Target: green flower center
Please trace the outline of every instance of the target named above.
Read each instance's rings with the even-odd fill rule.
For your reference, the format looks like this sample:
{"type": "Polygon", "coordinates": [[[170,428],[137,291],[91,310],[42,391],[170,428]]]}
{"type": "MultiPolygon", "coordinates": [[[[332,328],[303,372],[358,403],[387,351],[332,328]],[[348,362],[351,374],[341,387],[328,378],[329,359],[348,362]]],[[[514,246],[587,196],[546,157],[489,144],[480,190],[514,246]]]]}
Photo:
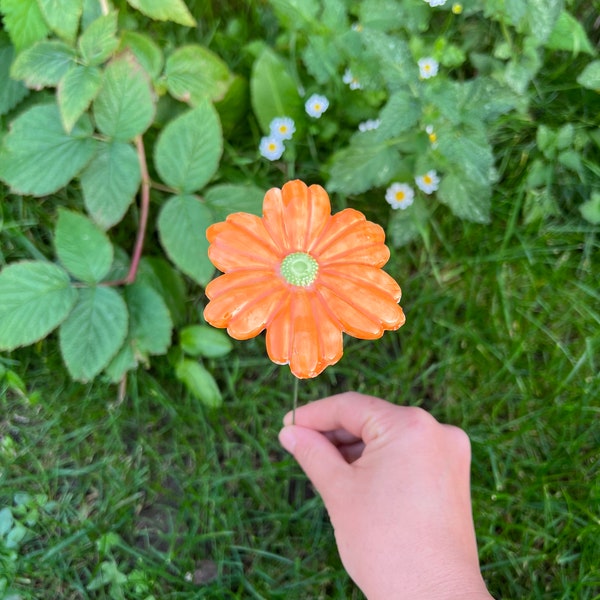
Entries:
{"type": "Polygon", "coordinates": [[[318,263],[313,257],[306,253],[300,252],[296,252],[285,257],[281,264],[280,269],[281,274],[286,281],[294,286],[307,287],[311,285],[315,280],[318,272],[318,263]]]}

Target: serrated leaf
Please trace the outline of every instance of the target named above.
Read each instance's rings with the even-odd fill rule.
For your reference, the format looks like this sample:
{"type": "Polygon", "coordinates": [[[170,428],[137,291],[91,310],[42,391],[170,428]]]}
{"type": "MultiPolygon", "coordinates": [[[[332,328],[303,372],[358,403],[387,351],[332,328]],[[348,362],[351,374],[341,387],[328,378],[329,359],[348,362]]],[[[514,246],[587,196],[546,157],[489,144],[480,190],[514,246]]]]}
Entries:
{"type": "Polygon", "coordinates": [[[57,104],[35,106],[23,113],[12,123],[9,133],[4,137],[3,145],[0,149],[0,176],[16,193],[40,196],[52,194],[66,185],[76,176],[92,157],[96,148],[96,142],[91,138],[93,131],[89,119],[84,115],[69,134],[64,131],[57,104]]]}
{"type": "Polygon", "coordinates": [[[421,115],[422,110],[420,104],[414,96],[409,92],[405,90],[399,90],[390,96],[389,100],[383,108],[380,114],[381,123],[377,130],[376,139],[382,141],[392,138],[416,125],[421,115]]]}
{"type": "Polygon", "coordinates": [[[148,285],[158,292],[165,302],[169,310],[172,320],[175,325],[184,321],[186,312],[186,290],[185,283],[182,277],[165,259],[157,257],[144,257],[140,262],[136,281],[148,285]]]}
{"type": "Polygon", "coordinates": [[[460,218],[484,224],[490,222],[491,196],[491,186],[478,185],[459,174],[455,174],[451,173],[443,177],[438,190],[437,195],[440,200],[449,206],[453,213],[460,218]]]}
{"type": "Polygon", "coordinates": [[[319,84],[323,85],[335,79],[339,78],[339,69],[343,62],[342,54],[329,37],[312,36],[307,40],[307,44],[302,53],[302,59],[307,69],[319,84]]]}
{"type": "Polygon", "coordinates": [[[127,372],[134,369],[138,366],[138,362],[134,354],[134,351],[131,343],[126,342],[107,366],[104,373],[112,383],[119,383],[123,378],[127,372]]]}
{"type": "Polygon", "coordinates": [[[106,234],[84,216],[74,212],[63,209],[59,209],[54,241],[57,255],[62,264],[73,276],[82,281],[89,283],[99,282],[107,275],[113,260],[113,248],[106,234]]]}
{"type": "Polygon", "coordinates": [[[18,52],[45,38],[49,31],[43,16],[37,0],[0,0],[0,9],[3,14],[3,21],[4,27],[8,32],[15,47],[18,52]]]}
{"type": "Polygon", "coordinates": [[[184,352],[191,356],[202,356],[208,358],[216,358],[225,356],[232,350],[233,346],[230,338],[225,332],[206,325],[192,325],[184,328],[180,331],[179,338],[181,347],[184,352]]]}
{"type": "Polygon", "coordinates": [[[273,8],[278,19],[288,28],[292,29],[301,28],[307,24],[314,24],[320,7],[318,0],[270,0],[270,4],[273,8]]]}
{"type": "Polygon", "coordinates": [[[155,98],[146,73],[132,55],[125,54],[110,62],[105,70],[103,85],[93,104],[93,109],[98,129],[107,136],[120,141],[128,141],[145,132],[153,121],[155,113],[155,98]]]}
{"type": "Polygon", "coordinates": [[[268,134],[272,118],[287,116],[293,119],[298,125],[304,117],[302,100],[300,96],[295,82],[282,59],[269,48],[265,48],[253,65],[250,83],[251,99],[253,110],[263,131],[268,134]]]}
{"type": "Polygon", "coordinates": [[[204,198],[208,206],[212,209],[215,214],[216,220],[224,220],[228,214],[235,212],[247,212],[258,216],[262,216],[262,207],[264,196],[264,190],[254,185],[232,184],[219,184],[208,189],[204,194],[204,198]]]}
{"type": "Polygon", "coordinates": [[[55,40],[44,40],[36,43],[19,54],[12,65],[11,76],[15,79],[24,81],[29,88],[38,90],[50,86],[56,86],[69,69],[75,64],[76,54],[73,48],[63,42],[55,40]]]}
{"type": "Polygon", "coordinates": [[[209,209],[194,196],[186,195],[171,197],[162,208],[158,220],[158,227],[161,243],[171,261],[184,273],[203,286],[207,284],[215,269],[208,258],[208,242],[205,236],[206,229],[212,222],[212,217],[209,209]]]}
{"type": "Polygon", "coordinates": [[[214,377],[202,365],[195,361],[188,359],[184,359],[177,364],[175,375],[182,382],[193,396],[200,400],[203,404],[209,408],[217,408],[221,406],[222,402],[222,396],[214,377]]]}
{"type": "Polygon", "coordinates": [[[2,47],[0,46],[0,116],[4,115],[14,108],[29,92],[25,85],[21,81],[16,81],[10,77],[10,70],[14,56],[14,47],[10,45],[2,47]]]}
{"type": "Polygon", "coordinates": [[[116,37],[118,24],[116,12],[111,12],[95,19],[85,30],[80,37],[78,42],[78,46],[85,64],[89,66],[94,66],[99,65],[107,60],[113,53],[119,45],[119,39],[116,37]]]}
{"type": "Polygon", "coordinates": [[[557,21],[553,30],[545,44],[546,48],[554,50],[562,50],[571,52],[576,55],[581,51],[594,56],[595,50],[591,43],[583,26],[576,18],[566,11],[563,11],[557,21]]]}
{"type": "Polygon", "coordinates": [[[352,145],[335,153],[332,160],[330,172],[330,177],[327,187],[328,191],[336,191],[346,194],[352,194],[361,193],[373,187],[387,183],[400,166],[400,158],[396,150],[384,144],[352,144],[352,145]]]}
{"type": "Polygon", "coordinates": [[[162,51],[150,36],[136,32],[130,31],[126,31],[122,33],[120,47],[123,50],[128,50],[133,53],[139,63],[148,73],[153,79],[158,77],[162,71],[164,60],[162,51]]]}
{"type": "Polygon", "coordinates": [[[59,341],[63,359],[71,376],[78,381],[89,381],[107,366],[118,351],[126,338],[128,322],[127,308],[122,298],[114,288],[100,286],[79,289],[77,302],[70,315],[59,328],[59,341]]]}
{"type": "Polygon", "coordinates": [[[141,184],[141,175],[138,157],[134,148],[129,144],[117,141],[98,143],[98,150],[93,159],[82,172],[80,177],[86,209],[95,222],[103,228],[107,229],[120,222],[131,204],[141,184]]]}
{"type": "Polygon", "coordinates": [[[400,247],[409,243],[421,235],[425,235],[430,217],[430,213],[427,208],[426,201],[417,195],[413,204],[404,210],[400,209],[394,210],[390,216],[386,232],[390,243],[395,247],[400,247]]]}
{"type": "Polygon", "coordinates": [[[76,299],[76,290],[71,286],[68,274],[57,265],[39,261],[28,261],[10,264],[0,272],[0,349],[9,350],[35,342],[45,337],[67,317],[76,299]]]}
{"type": "Polygon", "coordinates": [[[195,106],[205,100],[218,101],[224,97],[232,81],[232,75],[227,65],[219,56],[203,46],[197,45],[188,45],[179,48],[168,57],[165,66],[165,75],[167,88],[170,94],[177,99],[195,106]]]}
{"type": "Polygon", "coordinates": [[[73,67],[63,76],[58,85],[57,92],[57,101],[65,130],[68,134],[79,119],[88,108],[100,89],[102,82],[102,72],[97,68],[77,65],[73,67]]]}
{"type": "Polygon", "coordinates": [[[170,21],[189,27],[193,27],[197,24],[183,0],[127,0],[132,7],[155,20],[170,21]]]}
{"type": "Polygon", "coordinates": [[[136,281],[133,285],[127,286],[125,290],[125,300],[128,308],[130,321],[129,336],[136,351],[143,354],[158,355],[166,353],[171,343],[172,323],[169,311],[161,295],[150,286],[136,281]]]}
{"type": "Polygon", "coordinates": [[[169,123],[160,134],[154,150],[154,162],[161,179],[168,185],[184,193],[197,191],[207,183],[215,173],[218,167],[223,145],[221,128],[219,118],[213,106],[206,99],[195,108],[181,115],[169,123]]]}
{"type": "Polygon", "coordinates": [[[365,30],[363,34],[365,46],[371,50],[377,57],[381,66],[381,74],[391,90],[404,89],[408,83],[418,80],[418,67],[405,40],[397,36],[392,36],[377,30],[365,30]]]}
{"type": "Polygon", "coordinates": [[[577,78],[577,82],[583,87],[600,92],[600,60],[595,60],[587,65],[577,78]]]}
{"type": "Polygon", "coordinates": [[[544,43],[551,34],[564,7],[564,0],[528,0],[524,3],[527,7],[528,19],[530,31],[538,41],[544,43]]]}
{"type": "Polygon", "coordinates": [[[39,5],[46,22],[55,33],[60,37],[70,42],[74,41],[76,37],[79,25],[79,20],[83,10],[83,0],[38,0],[39,5]]]}

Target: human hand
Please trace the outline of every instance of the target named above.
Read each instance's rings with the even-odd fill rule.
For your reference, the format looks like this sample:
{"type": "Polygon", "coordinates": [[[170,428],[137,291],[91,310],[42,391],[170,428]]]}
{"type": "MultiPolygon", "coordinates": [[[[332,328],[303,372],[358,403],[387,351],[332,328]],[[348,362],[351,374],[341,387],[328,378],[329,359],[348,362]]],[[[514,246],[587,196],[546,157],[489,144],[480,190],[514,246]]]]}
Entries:
{"type": "Polygon", "coordinates": [[[480,573],[470,498],[470,444],[467,435],[457,427],[441,424],[421,408],[397,406],[377,398],[350,392],[314,402],[296,409],[294,426],[291,413],[286,415],[280,437],[281,444],[295,457],[322,497],[334,528],[337,545],[344,567],[369,600],[430,599],[491,600],[480,573]]]}

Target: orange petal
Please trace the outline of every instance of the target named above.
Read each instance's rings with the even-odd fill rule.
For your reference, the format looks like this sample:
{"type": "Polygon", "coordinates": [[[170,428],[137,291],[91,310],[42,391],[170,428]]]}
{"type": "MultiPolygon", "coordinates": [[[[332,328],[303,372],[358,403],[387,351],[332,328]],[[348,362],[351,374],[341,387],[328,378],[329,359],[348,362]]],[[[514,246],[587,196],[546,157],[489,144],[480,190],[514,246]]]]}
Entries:
{"type": "Polygon", "coordinates": [[[317,243],[309,252],[322,264],[332,261],[354,262],[379,267],[383,266],[389,258],[389,250],[385,245],[385,232],[380,226],[367,220],[362,213],[353,209],[346,209],[333,216],[317,243]]]}
{"type": "Polygon", "coordinates": [[[210,260],[216,268],[223,272],[227,273],[241,269],[246,270],[265,270],[269,268],[275,269],[280,262],[278,258],[262,249],[255,246],[250,245],[248,250],[241,250],[235,241],[232,243],[226,243],[222,240],[231,241],[219,235],[219,238],[209,246],[208,255],[210,260]]]}
{"type": "Polygon", "coordinates": [[[206,296],[210,299],[214,299],[223,294],[230,293],[234,288],[246,287],[253,284],[257,284],[268,285],[274,276],[273,270],[247,270],[245,271],[238,271],[220,276],[210,282],[205,289],[206,296]]]}
{"type": "Polygon", "coordinates": [[[278,188],[272,188],[266,192],[263,202],[263,223],[270,236],[278,246],[287,255],[290,251],[284,218],[285,210],[283,201],[282,190],[278,188]]]}
{"type": "Polygon", "coordinates": [[[343,352],[343,342],[341,330],[313,291],[299,290],[291,296],[269,325],[267,331],[267,349],[270,359],[279,364],[289,363],[292,373],[299,378],[315,377],[328,366],[338,361],[343,352]]]}
{"type": "Polygon", "coordinates": [[[386,272],[379,268],[366,265],[351,263],[335,263],[322,266],[321,273],[330,273],[353,281],[358,284],[371,285],[385,292],[398,303],[401,298],[401,289],[395,279],[386,272]]]}
{"type": "MultiPolygon", "coordinates": [[[[279,257],[282,257],[282,249],[278,247],[275,241],[270,237],[262,219],[253,214],[245,213],[233,213],[227,217],[227,223],[251,236],[259,243],[269,248],[271,252],[279,257]]],[[[240,246],[244,243],[240,242],[240,246]]]]}
{"type": "Polygon", "coordinates": [[[330,304],[331,309],[335,311],[335,315],[344,325],[344,330],[352,336],[368,339],[382,335],[384,330],[395,330],[404,324],[405,318],[402,310],[393,296],[386,291],[367,281],[356,281],[328,271],[324,271],[319,274],[317,289],[330,304]],[[368,321],[379,325],[379,332],[368,326],[368,321]],[[339,303],[331,296],[330,292],[343,302],[339,303]],[[358,317],[357,311],[361,314],[362,318],[358,317]]]}
{"type": "Polygon", "coordinates": [[[275,293],[285,288],[277,278],[272,278],[267,284],[263,281],[232,287],[225,293],[211,299],[204,310],[204,317],[211,325],[221,328],[229,327],[230,322],[238,315],[244,311],[251,305],[264,299],[265,295],[275,293]]]}

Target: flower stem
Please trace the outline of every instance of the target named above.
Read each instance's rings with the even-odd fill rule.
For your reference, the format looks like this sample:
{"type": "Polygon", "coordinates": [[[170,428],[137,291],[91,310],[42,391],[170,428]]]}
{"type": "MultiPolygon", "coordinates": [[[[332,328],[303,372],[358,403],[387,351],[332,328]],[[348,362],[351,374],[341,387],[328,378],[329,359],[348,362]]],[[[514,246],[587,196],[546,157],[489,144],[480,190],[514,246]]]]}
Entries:
{"type": "Polygon", "coordinates": [[[293,395],[293,401],[292,422],[293,426],[295,423],[295,414],[297,406],[298,400],[299,380],[298,378],[294,376],[293,395]]]}

